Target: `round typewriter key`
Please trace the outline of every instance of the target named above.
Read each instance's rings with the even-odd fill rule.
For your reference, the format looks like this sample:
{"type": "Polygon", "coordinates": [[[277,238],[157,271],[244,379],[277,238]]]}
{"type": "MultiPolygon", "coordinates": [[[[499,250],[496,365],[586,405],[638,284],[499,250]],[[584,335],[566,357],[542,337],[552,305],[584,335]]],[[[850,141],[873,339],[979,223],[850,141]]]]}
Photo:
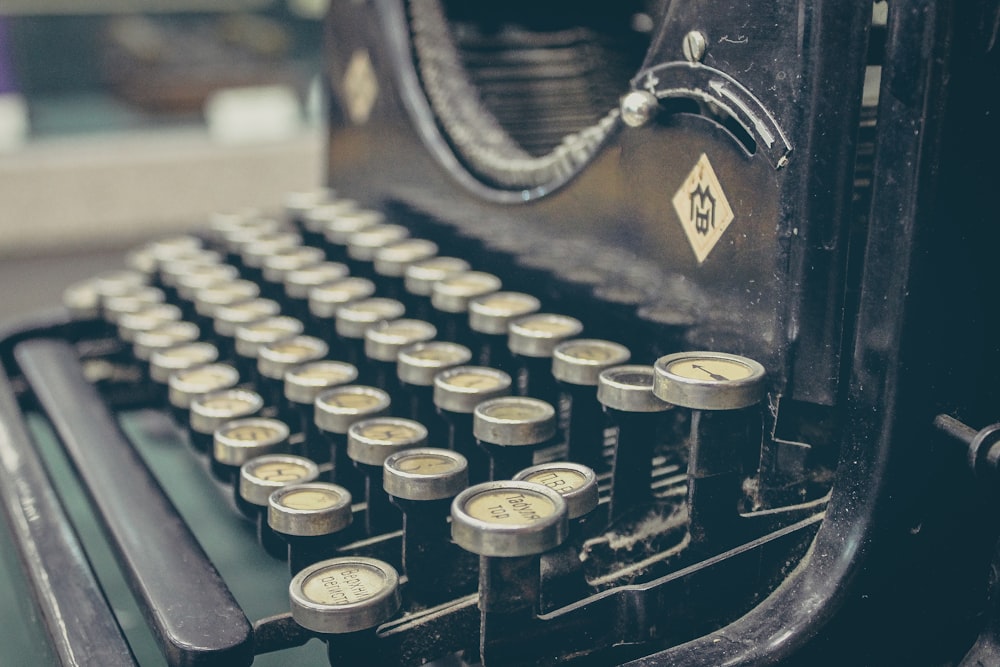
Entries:
{"type": "Polygon", "coordinates": [[[468,312],[470,301],[479,297],[496,292],[502,287],[501,280],[493,274],[477,271],[466,271],[448,276],[436,282],[432,286],[431,298],[432,304],[437,310],[448,313],[464,313],[468,312]]]}
{"type": "Polygon", "coordinates": [[[655,379],[653,391],[661,399],[672,404],[699,410],[732,410],[751,406],[762,400],[765,388],[765,370],[761,364],[745,357],[717,352],[684,352],[661,357],[655,364],[655,379]]]}
{"type": "Polygon", "coordinates": [[[254,458],[267,454],[282,453],[287,450],[290,429],[284,422],[274,419],[252,417],[234,420],[226,423],[215,430],[212,457],[212,471],[223,482],[234,482],[242,465],[254,458]]]}
{"type": "Polygon", "coordinates": [[[352,496],[348,490],[335,484],[320,482],[315,482],[283,487],[269,495],[269,525],[276,531],[286,536],[305,537],[319,537],[331,535],[344,529],[352,523],[352,496]]]}
{"type": "Polygon", "coordinates": [[[371,278],[375,277],[373,264],[376,252],[387,245],[399,241],[408,237],[410,232],[405,226],[393,224],[380,224],[363,229],[351,235],[347,241],[347,260],[354,273],[371,278]]]}
{"type": "Polygon", "coordinates": [[[507,374],[492,368],[469,366],[460,366],[441,371],[434,378],[435,387],[434,400],[439,409],[456,413],[471,414],[479,403],[490,398],[506,395],[510,391],[511,379],[507,374]]]}
{"type": "Polygon", "coordinates": [[[517,374],[518,393],[545,400],[554,404],[558,402],[558,387],[552,374],[552,356],[557,345],[565,340],[578,336],[583,330],[583,324],[575,318],[554,314],[537,313],[512,321],[509,326],[508,348],[515,357],[518,369],[517,374]]]}
{"type": "Polygon", "coordinates": [[[303,212],[302,217],[302,226],[310,236],[314,236],[316,240],[322,239],[323,230],[328,222],[346,214],[359,210],[360,206],[356,200],[339,197],[313,207],[303,212]]]}
{"type": "Polygon", "coordinates": [[[150,378],[157,383],[166,384],[173,372],[214,362],[218,359],[219,352],[215,345],[205,342],[198,341],[153,351],[150,357],[150,378]]]}
{"type": "Polygon", "coordinates": [[[327,202],[313,207],[303,212],[300,218],[301,222],[300,229],[310,245],[325,246],[324,230],[329,221],[336,220],[339,216],[348,215],[361,209],[360,204],[356,200],[347,198],[332,198],[327,202]]]}
{"type": "Polygon", "coordinates": [[[275,316],[237,327],[235,334],[235,350],[241,370],[249,377],[256,377],[257,371],[257,361],[260,348],[269,344],[289,339],[302,334],[305,325],[299,320],[285,316],[275,316]]]}
{"type": "Polygon", "coordinates": [[[390,406],[390,397],[385,392],[377,388],[359,385],[348,385],[325,390],[316,396],[315,402],[317,425],[325,432],[346,435],[351,425],[357,421],[383,414],[390,406]]]}
{"type": "Polygon", "coordinates": [[[262,377],[284,382],[285,373],[293,367],[308,362],[319,360],[328,353],[330,347],[322,340],[312,336],[299,335],[289,338],[265,344],[258,349],[258,369],[262,377]]]}
{"type": "Polygon", "coordinates": [[[147,284],[149,279],[145,274],[132,270],[116,270],[99,274],[92,279],[94,289],[102,303],[107,297],[122,295],[147,284]]]}
{"type": "Polygon", "coordinates": [[[363,340],[367,329],[375,324],[399,318],[404,314],[405,309],[402,303],[393,299],[374,297],[351,302],[338,308],[336,320],[336,333],[343,338],[359,340],[363,340]]]}
{"type": "Polygon", "coordinates": [[[604,531],[607,519],[606,506],[597,512],[600,500],[597,474],[589,467],[581,464],[562,461],[554,461],[536,465],[518,472],[513,479],[543,485],[559,493],[566,503],[569,523],[569,538],[550,562],[546,575],[546,586],[540,593],[540,607],[548,609],[562,606],[587,596],[589,588],[585,582],[578,555],[585,541],[596,534],[604,531]]]}
{"type": "Polygon", "coordinates": [[[374,257],[374,270],[377,275],[385,277],[402,279],[408,266],[415,263],[429,259],[437,255],[439,249],[437,244],[425,239],[409,238],[390,243],[376,250],[374,257]]]}
{"type": "Polygon", "coordinates": [[[530,617],[538,607],[541,594],[541,554],[561,546],[568,536],[567,505],[559,494],[546,486],[522,481],[497,481],[472,486],[457,496],[452,503],[451,521],[452,538],[459,547],[479,556],[479,586],[478,605],[481,613],[480,626],[485,637],[502,630],[496,624],[508,624],[518,616],[530,617]],[[518,587],[510,587],[510,581],[518,581],[518,587]]]}
{"type": "Polygon", "coordinates": [[[240,250],[240,255],[245,268],[250,270],[255,275],[259,274],[262,278],[262,270],[265,260],[274,254],[290,248],[302,246],[302,238],[296,233],[280,230],[275,232],[261,235],[243,244],[240,250]]]}
{"type": "Polygon", "coordinates": [[[241,261],[241,255],[244,247],[260,238],[279,233],[283,228],[283,224],[275,219],[256,216],[245,224],[228,230],[223,233],[223,243],[232,259],[237,262],[241,261]]]}
{"type": "Polygon", "coordinates": [[[195,310],[198,315],[205,318],[213,318],[218,307],[258,297],[260,293],[259,286],[255,283],[247,280],[238,279],[227,282],[217,283],[194,292],[194,298],[195,310]]]}
{"type": "Polygon", "coordinates": [[[105,304],[109,299],[133,293],[147,285],[149,278],[146,274],[132,270],[118,270],[102,273],[88,280],[92,289],[97,298],[99,314],[107,316],[105,310],[105,304]]]}
{"type": "Polygon", "coordinates": [[[201,451],[207,451],[212,441],[215,430],[225,423],[233,420],[257,415],[264,406],[263,398],[257,393],[251,390],[232,388],[196,396],[190,401],[189,412],[192,444],[201,451]]]}
{"type": "Polygon", "coordinates": [[[326,435],[330,443],[330,455],[334,465],[333,477],[336,482],[345,486],[353,491],[360,491],[362,480],[355,470],[347,453],[347,435],[352,424],[359,421],[383,415],[389,410],[391,399],[387,393],[377,388],[361,385],[347,385],[328,389],[317,395],[314,404],[315,421],[317,428],[326,435]]]}
{"type": "Polygon", "coordinates": [[[471,300],[468,305],[469,327],[478,340],[478,363],[507,371],[513,373],[513,366],[507,345],[508,327],[513,320],[539,311],[542,303],[534,296],[519,292],[502,291],[482,296],[471,300]]]}
{"type": "Polygon", "coordinates": [[[689,525],[692,547],[700,554],[716,553],[738,542],[740,519],[739,509],[745,468],[759,463],[763,424],[759,404],[764,400],[766,372],[761,364],[745,357],[717,352],[688,352],[663,356],[654,364],[655,376],[653,391],[662,399],[691,410],[687,476],[689,525]]]}
{"type": "Polygon", "coordinates": [[[322,223],[322,235],[325,241],[324,245],[329,258],[335,261],[343,261],[349,264],[347,248],[350,238],[360,231],[385,224],[385,216],[381,212],[367,209],[357,209],[338,212],[322,223]]]}
{"type": "Polygon", "coordinates": [[[239,277],[238,270],[233,265],[220,263],[210,264],[185,263],[177,267],[179,273],[173,282],[175,286],[178,296],[186,301],[193,302],[198,291],[217,285],[231,282],[239,277]]]}
{"type": "Polygon", "coordinates": [[[119,335],[125,342],[134,342],[136,335],[141,332],[152,330],[168,322],[180,321],[183,316],[181,309],[173,304],[162,303],[151,305],[132,313],[124,313],[119,317],[118,324],[119,335]]]}
{"type": "Polygon", "coordinates": [[[618,519],[634,509],[651,501],[652,461],[662,422],[661,415],[673,407],[653,395],[653,367],[641,365],[624,365],[605,369],[599,376],[597,396],[617,433],[612,468],[612,486],[610,516],[612,520],[618,519]]]}
{"type": "Polygon", "coordinates": [[[284,376],[284,395],[289,404],[299,416],[300,424],[300,432],[304,434],[303,453],[314,460],[329,460],[329,445],[326,440],[319,432],[315,424],[314,405],[316,396],[326,389],[355,382],[358,374],[356,367],[348,363],[329,360],[319,360],[306,363],[289,369],[284,376]]]}
{"type": "Polygon", "coordinates": [[[185,369],[170,374],[168,381],[168,397],[171,405],[180,410],[187,410],[195,397],[206,394],[234,387],[239,381],[239,372],[233,367],[227,364],[214,363],[185,369]]]}
{"type": "Polygon", "coordinates": [[[468,486],[468,468],[466,459],[456,452],[435,448],[417,448],[400,451],[390,456],[384,462],[383,484],[384,490],[403,513],[403,534],[402,565],[409,581],[408,592],[426,604],[440,603],[461,592],[468,592],[475,586],[469,573],[475,572],[473,568],[462,565],[459,561],[465,553],[455,549],[449,538],[449,517],[451,500],[468,486]]]}
{"type": "Polygon", "coordinates": [[[284,375],[284,394],[287,399],[296,404],[312,406],[316,396],[324,390],[333,387],[353,382],[357,377],[357,370],[353,365],[342,362],[327,360],[318,360],[299,365],[286,371],[284,375]]]}
{"type": "Polygon", "coordinates": [[[349,539],[353,531],[347,530],[352,525],[352,495],[346,488],[325,482],[313,482],[282,487],[270,494],[267,515],[269,529],[285,539],[290,572],[294,575],[311,564],[328,558],[335,553],[338,545],[349,539]]]}
{"type": "Polygon", "coordinates": [[[301,364],[322,359],[329,351],[329,347],[323,340],[310,336],[300,335],[264,344],[258,349],[257,360],[257,368],[261,382],[262,393],[267,393],[265,397],[271,404],[284,407],[284,376],[288,370],[301,364]]]}
{"type": "Polygon", "coordinates": [[[381,473],[382,464],[389,455],[404,449],[420,446],[425,443],[427,433],[424,426],[412,420],[392,417],[378,417],[353,423],[348,431],[347,452],[351,459],[360,464],[377,467],[381,473]]]}
{"type": "Polygon", "coordinates": [[[164,266],[172,262],[192,258],[199,258],[215,251],[203,247],[201,239],[194,235],[185,235],[152,241],[145,246],[154,260],[158,271],[162,271],[164,266]]]}
{"type": "Polygon", "coordinates": [[[657,397],[653,392],[654,373],[652,367],[641,365],[624,365],[605,369],[600,373],[597,393],[599,401],[607,408],[630,413],[658,413],[671,409],[671,405],[657,397]]]}
{"type": "Polygon", "coordinates": [[[555,411],[552,405],[533,398],[508,396],[493,399],[479,403],[474,410],[474,435],[485,442],[505,446],[521,446],[538,444],[552,437],[555,433],[555,411]]]}
{"type": "Polygon", "coordinates": [[[214,212],[210,215],[206,227],[207,234],[212,242],[224,242],[226,235],[232,232],[254,226],[260,213],[255,209],[246,209],[241,211],[214,212]]]}
{"type": "Polygon", "coordinates": [[[308,246],[295,245],[279,249],[264,258],[262,266],[262,276],[264,280],[282,286],[287,275],[294,270],[319,263],[325,260],[325,253],[319,248],[308,246]]]}
{"type": "Polygon", "coordinates": [[[237,506],[247,517],[256,522],[259,542],[265,551],[276,558],[283,559],[287,557],[287,545],[268,525],[269,498],[272,492],[282,487],[315,481],[319,473],[317,465],[308,459],[297,456],[282,454],[271,454],[257,457],[243,464],[240,469],[240,478],[237,487],[237,506]]]}
{"type": "Polygon", "coordinates": [[[286,310],[292,315],[312,324],[309,307],[309,293],[316,287],[348,278],[349,270],[345,264],[338,262],[333,262],[324,260],[297,268],[286,273],[283,279],[283,290],[285,297],[286,310]]]}
{"type": "Polygon", "coordinates": [[[367,329],[379,323],[397,319],[405,314],[405,306],[397,300],[377,297],[372,297],[351,302],[340,307],[337,312],[335,323],[335,330],[342,343],[342,354],[346,360],[359,366],[359,370],[364,378],[365,372],[364,340],[367,329]]]}
{"type": "Polygon", "coordinates": [[[457,496],[452,505],[452,537],[462,548],[482,556],[495,557],[514,557],[536,555],[559,546],[568,535],[567,505],[558,493],[545,486],[528,482],[504,480],[485,483],[470,487],[457,496]]]}
{"type": "Polygon", "coordinates": [[[310,290],[318,286],[347,278],[349,274],[348,266],[338,262],[323,261],[318,263],[303,267],[290,271],[285,275],[284,282],[285,293],[290,298],[306,306],[310,290]]]}
{"type": "MultiPolygon", "coordinates": [[[[191,274],[204,272],[209,273],[222,264],[224,257],[216,251],[207,249],[197,249],[158,261],[158,284],[163,287],[171,300],[178,295],[178,282],[191,274]]],[[[217,275],[208,275],[202,282],[206,284],[219,281],[217,275]]],[[[229,274],[230,279],[234,275],[229,274]]]]}
{"type": "Polygon", "coordinates": [[[190,234],[181,234],[179,235],[153,240],[146,246],[151,254],[158,263],[202,249],[202,240],[197,236],[190,234]]]}
{"type": "Polygon", "coordinates": [[[196,290],[226,280],[231,280],[237,277],[230,265],[224,264],[222,255],[213,250],[201,250],[160,262],[159,267],[160,282],[171,296],[178,296],[191,301],[196,290]],[[227,266],[231,268],[219,269],[227,266]]]}
{"type": "Polygon", "coordinates": [[[203,250],[198,252],[171,259],[160,263],[159,275],[159,284],[163,287],[169,301],[173,302],[182,297],[184,306],[193,312],[194,292],[202,288],[240,277],[234,273],[235,267],[221,268],[230,265],[222,263],[222,256],[213,250],[203,250]],[[181,297],[182,289],[177,285],[180,280],[184,281],[183,291],[185,296],[181,297]]]}
{"type": "Polygon", "coordinates": [[[358,209],[354,210],[343,210],[338,212],[323,223],[322,232],[327,244],[329,251],[340,259],[346,259],[346,247],[351,236],[359,231],[385,223],[385,216],[381,212],[367,209],[358,209]]]}
{"type": "Polygon", "coordinates": [[[261,298],[253,298],[228,305],[220,306],[214,311],[213,326],[215,333],[226,340],[230,348],[235,335],[236,329],[241,326],[279,315],[281,311],[280,303],[271,299],[261,298]]]}
{"type": "Polygon", "coordinates": [[[399,386],[396,366],[400,350],[417,343],[429,341],[437,335],[437,328],[428,322],[406,318],[401,318],[379,323],[366,330],[364,348],[370,371],[372,384],[380,387],[392,394],[396,394],[399,386]]]}
{"type": "Polygon", "coordinates": [[[254,458],[241,465],[239,492],[244,501],[258,507],[267,507],[271,493],[281,487],[315,481],[319,473],[317,465],[312,461],[303,457],[285,454],[269,454],[254,458]]]}
{"type": "Polygon", "coordinates": [[[377,417],[352,424],[347,435],[347,454],[364,477],[367,508],[365,519],[366,533],[371,536],[400,528],[400,515],[389,499],[383,488],[383,463],[388,456],[404,449],[422,446],[426,443],[427,431],[423,425],[411,420],[389,417],[377,417]]]}
{"type": "Polygon", "coordinates": [[[522,292],[495,292],[474,299],[469,302],[469,326],[474,331],[492,336],[503,336],[506,341],[508,327],[514,320],[537,312],[542,305],[538,299],[522,292]]]}
{"type": "Polygon", "coordinates": [[[571,521],[584,516],[594,510],[600,501],[596,473],[588,466],[567,462],[549,462],[527,468],[517,473],[513,479],[517,481],[525,481],[543,485],[559,493],[567,504],[568,517],[571,521]]]}
{"type": "Polygon", "coordinates": [[[554,348],[552,371],[556,379],[569,385],[594,387],[598,385],[600,373],[607,368],[627,363],[631,353],[625,346],[611,341],[594,339],[573,339],[559,344],[554,348]]]}
{"type": "Polygon", "coordinates": [[[455,274],[470,270],[471,266],[468,262],[460,258],[444,256],[437,256],[432,258],[413,263],[406,267],[404,274],[404,287],[406,294],[404,298],[414,315],[421,319],[430,319],[434,312],[430,300],[434,283],[455,274]]]}
{"type": "Polygon", "coordinates": [[[153,353],[158,350],[163,350],[178,345],[197,341],[200,335],[200,330],[194,323],[182,321],[170,321],[149,330],[136,332],[133,341],[133,351],[136,357],[143,361],[149,361],[153,353]]]}
{"type": "Polygon", "coordinates": [[[308,308],[313,329],[322,337],[330,339],[336,338],[335,323],[338,310],[346,304],[371,297],[376,291],[375,283],[365,278],[349,277],[315,287],[309,291],[308,300],[308,308]]]}
{"type": "Polygon", "coordinates": [[[312,211],[327,206],[340,204],[333,189],[324,187],[309,190],[289,193],[285,196],[284,203],[285,214],[288,219],[310,244],[314,244],[321,239],[320,229],[313,226],[308,222],[307,217],[312,211]]]}
{"type": "Polygon", "coordinates": [[[429,442],[445,444],[448,438],[448,426],[437,413],[433,400],[434,376],[441,370],[470,363],[472,356],[471,350],[464,346],[443,341],[430,341],[403,348],[398,352],[396,370],[400,391],[399,405],[401,413],[424,424],[429,430],[429,442]]]}
{"type": "Polygon", "coordinates": [[[564,420],[563,429],[568,448],[568,459],[604,471],[603,449],[605,437],[604,417],[596,393],[600,372],[607,368],[627,363],[631,352],[624,346],[610,341],[593,339],[573,339],[559,344],[553,351],[552,374],[562,387],[561,415],[564,420]]]}
{"type": "Polygon", "coordinates": [[[400,380],[408,385],[423,387],[433,387],[435,377],[440,371],[457,366],[466,364],[471,360],[472,354],[467,347],[457,344],[444,341],[429,341],[420,343],[400,349],[397,355],[397,373],[400,380]]]}
{"type": "Polygon", "coordinates": [[[299,221],[310,210],[336,201],[336,191],[331,188],[323,186],[307,190],[297,191],[291,191],[285,194],[283,202],[286,213],[295,221],[299,221]]]}
{"type": "Polygon", "coordinates": [[[541,313],[536,313],[511,321],[508,328],[510,350],[518,355],[535,358],[551,358],[555,348],[560,342],[580,334],[583,328],[579,320],[561,315],[541,313]]]}
{"type": "MultiPolygon", "coordinates": [[[[394,568],[379,560],[357,556],[350,556],[322,561],[309,566],[294,577],[289,587],[292,615],[293,619],[303,627],[318,633],[344,635],[372,629],[392,618],[401,607],[398,575],[394,568]]],[[[331,655],[343,649],[342,640],[347,638],[338,637],[329,639],[331,655]]],[[[331,658],[331,664],[340,664],[331,658]]]]}
{"type": "Polygon", "coordinates": [[[348,255],[351,259],[369,262],[373,262],[378,250],[393,243],[406,239],[409,235],[409,230],[402,225],[390,224],[379,224],[358,231],[350,235],[347,240],[348,255]]]}
{"type": "Polygon", "coordinates": [[[405,287],[409,293],[420,296],[430,297],[435,283],[452,275],[471,270],[468,262],[459,258],[443,256],[437,256],[408,265],[404,271],[405,287]]]}
{"type": "Polygon", "coordinates": [[[443,336],[446,340],[463,343],[470,343],[470,330],[468,322],[468,311],[470,300],[497,292],[502,286],[501,280],[493,274],[477,271],[467,271],[452,275],[434,283],[432,287],[431,304],[437,312],[437,317],[441,321],[443,336]]]}
{"type": "Polygon", "coordinates": [[[490,368],[471,366],[458,366],[438,372],[434,380],[433,401],[440,415],[448,425],[448,448],[462,453],[469,461],[470,479],[474,482],[486,480],[489,474],[489,461],[486,453],[476,446],[472,431],[474,410],[477,405],[486,400],[510,394],[511,378],[505,372],[490,368]]]}
{"type": "Polygon", "coordinates": [[[84,279],[72,284],[63,291],[62,298],[62,304],[69,312],[72,318],[78,320],[97,319],[101,314],[101,301],[93,279],[84,279]]]}
{"type": "Polygon", "coordinates": [[[390,495],[398,499],[417,501],[429,501],[451,499],[468,486],[468,463],[464,456],[451,450],[427,447],[400,450],[390,455],[383,463],[383,488],[390,495]]]}
{"type": "Polygon", "coordinates": [[[437,334],[437,328],[425,321],[405,318],[381,322],[367,329],[365,333],[365,352],[370,359],[395,364],[401,349],[417,343],[429,341],[437,334]]]}
{"type": "Polygon", "coordinates": [[[376,417],[353,423],[347,434],[347,453],[355,463],[378,468],[380,477],[383,463],[389,455],[401,450],[423,445],[427,440],[427,429],[421,424],[410,419],[403,419],[399,417],[376,417]]]}
{"type": "Polygon", "coordinates": [[[473,419],[473,435],[490,457],[490,478],[494,480],[510,478],[520,470],[532,464],[535,450],[550,443],[556,432],[556,418],[553,406],[541,400],[524,397],[501,397],[482,402],[476,406],[473,419]]]}
{"type": "Polygon", "coordinates": [[[166,297],[162,289],[150,286],[143,286],[121,295],[110,296],[104,299],[103,308],[103,314],[106,320],[116,325],[125,314],[134,313],[156,304],[163,303],[166,297]]]}

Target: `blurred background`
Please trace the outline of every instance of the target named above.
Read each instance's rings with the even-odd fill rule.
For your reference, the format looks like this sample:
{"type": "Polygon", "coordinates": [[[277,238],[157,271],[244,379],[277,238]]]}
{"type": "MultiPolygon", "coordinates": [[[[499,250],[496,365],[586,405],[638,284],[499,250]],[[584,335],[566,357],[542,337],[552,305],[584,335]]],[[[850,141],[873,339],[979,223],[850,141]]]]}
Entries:
{"type": "Polygon", "coordinates": [[[213,211],[278,207],[284,193],[321,184],[323,145],[322,20],[330,0],[0,0],[0,323],[43,306],[57,304],[62,290],[71,281],[120,265],[122,252],[142,240],[198,225],[213,211]]]}

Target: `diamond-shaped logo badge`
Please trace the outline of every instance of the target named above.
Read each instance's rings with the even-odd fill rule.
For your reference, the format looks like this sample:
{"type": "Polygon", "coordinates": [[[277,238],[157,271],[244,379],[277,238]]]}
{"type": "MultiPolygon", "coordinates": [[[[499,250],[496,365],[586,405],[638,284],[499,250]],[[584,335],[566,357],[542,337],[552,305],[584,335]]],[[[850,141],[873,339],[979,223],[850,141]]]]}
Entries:
{"type": "Polygon", "coordinates": [[[342,82],[348,114],[353,122],[358,125],[366,124],[378,95],[379,89],[375,72],[367,50],[359,49],[353,53],[345,72],[342,82]]]}
{"type": "Polygon", "coordinates": [[[672,203],[699,263],[703,262],[716,245],[729,225],[734,220],[734,215],[720,183],[705,153],[703,153],[672,199],[672,203]]]}

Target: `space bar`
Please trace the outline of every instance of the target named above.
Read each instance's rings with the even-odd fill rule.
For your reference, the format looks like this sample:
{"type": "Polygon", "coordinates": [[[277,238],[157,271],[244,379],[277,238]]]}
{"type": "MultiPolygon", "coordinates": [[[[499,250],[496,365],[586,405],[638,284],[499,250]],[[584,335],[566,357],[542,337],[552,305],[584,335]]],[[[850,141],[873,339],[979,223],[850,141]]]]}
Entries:
{"type": "Polygon", "coordinates": [[[93,385],[85,379],[76,353],[70,344],[56,340],[34,340],[21,343],[15,349],[16,360],[41,406],[54,427],[93,504],[121,568],[170,665],[250,665],[253,659],[252,630],[248,619],[165,493],[125,436],[93,385]]]}

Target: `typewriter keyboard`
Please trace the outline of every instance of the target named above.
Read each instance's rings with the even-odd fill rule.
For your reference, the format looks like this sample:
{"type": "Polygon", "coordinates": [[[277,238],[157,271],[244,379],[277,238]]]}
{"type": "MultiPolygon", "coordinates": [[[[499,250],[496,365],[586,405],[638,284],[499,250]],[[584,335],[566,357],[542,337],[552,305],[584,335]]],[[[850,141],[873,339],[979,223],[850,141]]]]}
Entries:
{"type": "Polygon", "coordinates": [[[618,665],[718,628],[757,604],[801,559],[823,516],[830,470],[785,474],[774,461],[766,368],[729,350],[689,351],[683,336],[693,317],[679,283],[655,266],[591,240],[557,238],[405,192],[377,210],[325,189],[291,195],[282,215],[216,214],[202,231],[147,243],[128,254],[127,266],[68,287],[63,301],[72,316],[58,340],[25,341],[15,351],[19,368],[51,430],[58,434],[107,531],[142,613],[168,662],[182,665],[195,658],[234,664],[302,664],[318,659],[335,664],[551,664],[562,661],[618,665]],[[223,527],[204,528],[199,503],[223,515],[223,527]],[[199,489],[182,492],[177,477],[199,489]],[[129,438],[118,436],[117,412],[129,438]],[[267,602],[245,602],[261,591],[267,602]],[[55,416],[68,403],[80,408],[55,416]]]}

